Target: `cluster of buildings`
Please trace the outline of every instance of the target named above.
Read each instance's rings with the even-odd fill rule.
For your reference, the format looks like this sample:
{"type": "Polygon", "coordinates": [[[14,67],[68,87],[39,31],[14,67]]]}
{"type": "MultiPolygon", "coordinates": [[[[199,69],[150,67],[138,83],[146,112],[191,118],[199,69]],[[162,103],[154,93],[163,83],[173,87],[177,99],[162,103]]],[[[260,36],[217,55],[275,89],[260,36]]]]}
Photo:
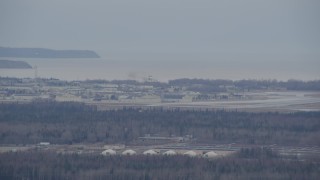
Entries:
{"type": "MultiPolygon", "coordinates": [[[[211,159],[212,158],[216,158],[220,156],[215,152],[213,151],[204,152],[200,152],[191,150],[185,150],[185,152],[181,151],[167,150],[162,151],[162,152],[159,150],[150,149],[142,152],[141,155],[150,155],[148,156],[158,155],[171,156],[178,155],[182,155],[190,157],[200,157],[207,158],[211,159]]],[[[121,152],[118,152],[118,154],[123,155],[130,156],[139,154],[137,152],[131,149],[128,149],[121,152]]],[[[100,153],[105,156],[112,156],[117,155],[117,151],[112,149],[107,149],[100,153]]]]}
{"type": "Polygon", "coordinates": [[[184,86],[171,86],[167,83],[153,82],[147,81],[142,83],[134,81],[105,81],[101,80],[83,81],[64,81],[56,79],[38,79],[24,78],[20,79],[16,78],[0,78],[0,101],[5,102],[25,101],[26,102],[40,100],[68,101],[72,101],[88,103],[101,103],[140,104],[174,103],[185,103],[199,101],[209,101],[225,99],[244,98],[243,95],[232,92],[226,92],[220,93],[216,92],[204,93],[188,90],[188,87],[184,86]]]}

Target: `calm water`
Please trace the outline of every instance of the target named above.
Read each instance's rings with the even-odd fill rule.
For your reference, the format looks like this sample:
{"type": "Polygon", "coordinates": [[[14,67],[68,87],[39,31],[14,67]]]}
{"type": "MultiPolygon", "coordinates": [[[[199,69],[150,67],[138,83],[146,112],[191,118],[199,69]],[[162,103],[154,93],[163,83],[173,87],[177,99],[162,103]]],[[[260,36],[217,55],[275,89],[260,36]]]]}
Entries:
{"type": "MultiPolygon", "coordinates": [[[[93,59],[19,59],[15,58],[15,60],[23,60],[34,66],[38,66],[38,76],[45,78],[56,78],[64,80],[108,79],[106,80],[121,79],[127,79],[142,80],[147,76],[152,75],[154,79],[161,81],[167,81],[171,79],[184,78],[226,79],[238,80],[241,79],[272,79],[285,80],[290,79],[311,80],[320,79],[320,62],[316,61],[302,61],[278,62],[246,60],[239,61],[225,60],[217,60],[213,61],[207,60],[202,60],[198,61],[194,60],[141,60],[137,59],[133,60],[93,59]]],[[[19,69],[0,69],[0,76],[5,77],[34,77],[35,71],[32,69],[23,70],[19,69]]],[[[1,58],[4,59],[11,59],[9,58],[1,58]]]]}

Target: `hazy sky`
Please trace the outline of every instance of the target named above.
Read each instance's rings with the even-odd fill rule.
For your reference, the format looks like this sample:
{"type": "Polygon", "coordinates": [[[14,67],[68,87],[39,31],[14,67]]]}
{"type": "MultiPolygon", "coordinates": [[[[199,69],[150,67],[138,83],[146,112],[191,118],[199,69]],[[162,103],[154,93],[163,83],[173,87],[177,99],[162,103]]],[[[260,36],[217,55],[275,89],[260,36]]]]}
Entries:
{"type": "Polygon", "coordinates": [[[148,54],[166,54],[172,58],[193,57],[212,59],[221,57],[242,58],[251,57],[258,58],[262,56],[281,59],[291,58],[298,54],[302,58],[309,58],[319,62],[320,42],[320,0],[314,0],[89,0],[0,0],[0,46],[19,47],[41,47],[59,49],[86,49],[95,50],[104,57],[125,57],[125,53],[133,58],[135,53],[141,57],[145,55],[149,58],[148,54]]]}

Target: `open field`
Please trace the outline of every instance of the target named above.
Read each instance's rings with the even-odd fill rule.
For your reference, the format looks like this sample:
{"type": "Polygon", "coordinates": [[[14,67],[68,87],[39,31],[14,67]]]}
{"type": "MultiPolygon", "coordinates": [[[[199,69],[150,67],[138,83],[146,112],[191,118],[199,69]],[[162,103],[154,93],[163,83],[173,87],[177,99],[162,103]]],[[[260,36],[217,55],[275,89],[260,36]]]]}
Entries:
{"type": "Polygon", "coordinates": [[[320,92],[312,92],[290,91],[282,91],[280,92],[263,92],[243,93],[245,98],[240,100],[236,99],[237,100],[230,99],[226,100],[206,101],[193,102],[157,103],[146,103],[142,104],[126,103],[115,103],[99,102],[89,103],[87,104],[96,105],[100,110],[117,109],[122,109],[125,107],[129,107],[146,109],[153,108],[173,109],[188,110],[218,110],[216,109],[256,112],[254,111],[261,112],[273,111],[284,112],[311,111],[320,111],[320,92]]]}

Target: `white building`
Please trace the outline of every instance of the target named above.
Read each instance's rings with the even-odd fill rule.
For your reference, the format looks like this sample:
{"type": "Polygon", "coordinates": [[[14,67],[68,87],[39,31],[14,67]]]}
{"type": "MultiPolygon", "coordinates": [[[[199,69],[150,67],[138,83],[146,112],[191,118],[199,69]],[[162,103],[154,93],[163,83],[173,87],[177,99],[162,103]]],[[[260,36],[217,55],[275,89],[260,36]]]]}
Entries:
{"type": "Polygon", "coordinates": [[[158,153],[156,151],[152,150],[146,150],[148,151],[144,151],[143,154],[146,155],[157,155],[158,153]]]}
{"type": "Polygon", "coordinates": [[[215,158],[219,155],[213,151],[210,151],[206,153],[203,155],[203,157],[208,158],[215,158]]]}
{"type": "Polygon", "coordinates": [[[137,153],[133,150],[129,149],[130,150],[126,150],[122,152],[122,155],[134,155],[137,153]]]}
{"type": "Polygon", "coordinates": [[[188,151],[182,154],[190,157],[196,157],[197,155],[197,153],[193,151],[188,151]]]}
{"type": "Polygon", "coordinates": [[[172,150],[169,150],[165,152],[164,151],[163,155],[168,155],[169,156],[178,154],[176,152],[172,150]]]}
{"type": "Polygon", "coordinates": [[[51,144],[48,142],[40,142],[39,145],[42,146],[49,146],[51,144]]]}
{"type": "Polygon", "coordinates": [[[107,156],[116,155],[116,151],[115,151],[111,149],[106,149],[108,150],[103,151],[101,154],[105,156],[107,156]]]}

